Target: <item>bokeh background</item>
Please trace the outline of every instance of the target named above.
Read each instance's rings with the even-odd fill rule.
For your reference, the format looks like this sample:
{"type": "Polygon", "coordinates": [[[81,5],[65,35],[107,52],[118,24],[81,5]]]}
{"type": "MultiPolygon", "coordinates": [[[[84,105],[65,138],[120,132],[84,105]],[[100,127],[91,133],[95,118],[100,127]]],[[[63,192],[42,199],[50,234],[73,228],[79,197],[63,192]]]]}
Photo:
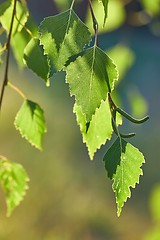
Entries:
{"type": "MultiPolygon", "coordinates": [[[[10,80],[23,90],[28,98],[39,103],[44,110],[48,131],[44,138],[43,152],[40,152],[29,145],[19,134],[15,129],[13,124],[15,116],[22,103],[22,99],[13,90],[6,88],[0,122],[0,153],[13,161],[21,163],[25,168],[30,178],[30,187],[22,203],[16,209],[10,218],[6,218],[6,208],[4,194],[0,189],[0,240],[8,240],[12,239],[21,240],[138,240],[160,240],[160,151],[160,92],[160,0],[110,0],[108,8],[108,18],[106,26],[102,28],[103,21],[101,5],[95,0],[93,4],[95,14],[99,22],[99,46],[111,56],[117,65],[120,72],[120,80],[117,86],[116,100],[123,108],[137,117],[142,117],[149,112],[150,120],[142,125],[136,126],[124,121],[123,132],[137,132],[136,137],[130,141],[144,153],[146,161],[143,167],[144,176],[140,177],[140,183],[132,192],[132,196],[125,205],[119,219],[116,214],[116,208],[115,197],[111,187],[112,183],[107,177],[102,159],[104,154],[111,143],[108,143],[97,152],[93,161],[89,160],[88,154],[80,133],[73,110],[74,99],[69,96],[68,86],[65,82],[65,73],[59,73],[52,79],[50,88],[45,87],[44,82],[30,71],[26,69],[20,71],[13,55],[11,61],[9,75],[10,80]]],[[[63,0],[32,0],[28,1],[28,6],[37,25],[47,16],[56,14],[63,11],[69,7],[71,1],[63,0]]],[[[80,17],[89,27],[92,32],[92,24],[87,1],[78,0],[75,5],[75,10],[80,17]]],[[[0,71],[0,79],[2,83],[4,69],[2,64],[0,71]]]]}

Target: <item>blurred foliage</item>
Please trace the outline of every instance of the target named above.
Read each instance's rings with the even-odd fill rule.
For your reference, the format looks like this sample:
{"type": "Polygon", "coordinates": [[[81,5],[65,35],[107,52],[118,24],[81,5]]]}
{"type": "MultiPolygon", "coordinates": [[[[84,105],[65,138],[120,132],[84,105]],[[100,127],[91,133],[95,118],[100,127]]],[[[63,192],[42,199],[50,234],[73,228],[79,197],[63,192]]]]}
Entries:
{"type": "Polygon", "coordinates": [[[144,238],[144,240],[159,240],[160,238],[160,184],[156,184],[152,189],[149,200],[149,206],[151,215],[152,223],[152,224],[149,229],[148,232],[144,238]]]}

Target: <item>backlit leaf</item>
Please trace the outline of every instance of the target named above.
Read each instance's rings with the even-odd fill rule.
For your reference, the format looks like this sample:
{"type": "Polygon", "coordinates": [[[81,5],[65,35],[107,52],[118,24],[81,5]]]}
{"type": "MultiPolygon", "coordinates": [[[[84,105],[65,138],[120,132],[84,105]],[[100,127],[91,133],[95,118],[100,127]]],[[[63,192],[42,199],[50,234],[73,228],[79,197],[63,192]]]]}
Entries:
{"type": "Polygon", "coordinates": [[[96,109],[95,115],[93,115],[92,119],[87,130],[87,123],[85,115],[82,112],[81,107],[76,105],[76,103],[74,107],[74,111],[76,115],[77,121],[80,126],[80,128],[83,138],[83,142],[86,143],[88,150],[90,158],[93,159],[94,154],[96,150],[100,148],[102,144],[106,144],[104,143],[111,138],[112,131],[111,120],[111,116],[108,101],[102,101],[100,107],[96,109]]]}
{"type": "Polygon", "coordinates": [[[105,165],[105,167],[108,173],[108,177],[113,180],[113,191],[115,192],[116,196],[117,207],[117,211],[118,217],[120,214],[123,206],[127,199],[131,197],[131,194],[130,187],[135,188],[136,183],[139,183],[139,179],[140,175],[144,175],[143,174],[141,167],[144,162],[145,162],[143,154],[136,148],[129,143],[122,139],[117,138],[117,139],[110,148],[107,152],[104,157],[105,165]]]}
{"type": "Polygon", "coordinates": [[[10,216],[15,207],[19,205],[19,204],[23,199],[27,189],[28,189],[28,184],[26,183],[30,180],[29,179],[26,172],[22,166],[22,165],[15,163],[12,162],[1,156],[0,157],[0,182],[4,191],[6,195],[7,211],[7,216],[10,216]]]}
{"type": "Polygon", "coordinates": [[[82,113],[86,115],[86,121],[89,122],[91,121],[92,117],[96,110],[96,108],[99,108],[102,100],[106,100],[108,92],[114,89],[114,84],[118,77],[118,73],[115,66],[110,58],[98,47],[94,46],[94,47],[88,49],[84,51],[77,57],[75,61],[70,63],[66,68],[67,75],[66,76],[66,82],[69,83],[71,95],[75,95],[77,105],[82,107],[82,113]]]}
{"type": "MultiPolygon", "coordinates": [[[[20,32],[27,21],[29,13],[28,14],[28,10],[26,6],[27,5],[23,5],[18,1],[17,0],[16,9],[16,16],[14,18],[13,26],[12,30],[12,34],[13,36],[16,32],[20,32]]],[[[13,9],[13,1],[11,1],[11,3],[9,7],[8,6],[9,3],[4,3],[5,7],[2,6],[5,10],[2,11],[2,15],[0,10],[0,20],[3,27],[6,31],[8,34],[10,27],[11,21],[13,9]]]]}
{"type": "Polygon", "coordinates": [[[18,129],[23,137],[25,137],[32,145],[41,150],[42,150],[42,139],[43,135],[46,131],[46,127],[45,122],[43,111],[38,104],[33,102],[29,100],[25,100],[23,104],[16,116],[14,124],[15,124],[16,129],[18,129]]]}
{"type": "Polygon", "coordinates": [[[39,29],[40,35],[40,41],[43,46],[45,54],[49,56],[51,63],[52,69],[52,73],[54,73],[62,69],[65,63],[68,59],[71,56],[78,53],[83,50],[84,46],[89,43],[91,37],[89,32],[88,29],[78,17],[74,12],[72,9],[67,10],[67,11],[57,15],[46,18],[40,25],[39,29]]]}
{"type": "Polygon", "coordinates": [[[104,19],[104,26],[107,18],[108,8],[108,1],[110,0],[99,0],[99,2],[102,2],[104,9],[105,16],[104,19]]]}

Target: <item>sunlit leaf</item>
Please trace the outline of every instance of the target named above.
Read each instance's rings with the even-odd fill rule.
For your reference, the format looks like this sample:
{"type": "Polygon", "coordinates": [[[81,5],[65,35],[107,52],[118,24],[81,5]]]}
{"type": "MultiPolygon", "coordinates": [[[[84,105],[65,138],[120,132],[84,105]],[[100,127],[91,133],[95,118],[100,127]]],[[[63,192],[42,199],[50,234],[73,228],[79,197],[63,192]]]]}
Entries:
{"type": "Polygon", "coordinates": [[[108,12],[108,1],[110,0],[99,0],[99,2],[102,2],[104,9],[104,15],[105,13],[104,20],[104,26],[107,18],[108,12]]]}
{"type": "Polygon", "coordinates": [[[114,89],[114,84],[117,79],[118,75],[116,68],[111,59],[98,47],[94,46],[94,47],[88,49],[84,51],[77,57],[75,61],[71,62],[66,68],[67,75],[66,76],[66,82],[69,83],[71,95],[75,95],[77,105],[81,107],[82,111],[86,116],[86,121],[90,123],[92,116],[95,112],[96,108],[100,108],[101,100],[106,100],[107,94],[109,91],[114,89]]]}
{"type": "Polygon", "coordinates": [[[108,177],[113,180],[113,191],[115,192],[116,196],[117,207],[117,211],[118,217],[120,214],[123,206],[127,199],[131,197],[131,194],[130,187],[135,188],[136,183],[139,183],[139,179],[140,175],[144,175],[143,174],[141,167],[144,162],[145,162],[143,154],[136,148],[129,143],[122,139],[117,138],[117,139],[110,148],[105,155],[104,158],[105,163],[105,167],[108,173],[108,177]]]}
{"type": "Polygon", "coordinates": [[[92,160],[94,155],[95,151],[100,148],[102,144],[106,144],[104,143],[111,138],[112,131],[111,120],[111,116],[108,101],[102,101],[100,107],[96,109],[95,115],[93,115],[92,119],[88,126],[87,127],[87,123],[85,115],[82,112],[81,107],[75,104],[74,109],[74,111],[76,115],[77,121],[80,126],[80,128],[83,138],[83,142],[85,142],[88,149],[89,155],[92,160]]]}
{"type": "MultiPolygon", "coordinates": [[[[28,14],[28,10],[26,6],[27,5],[23,5],[18,1],[17,0],[16,9],[16,16],[14,18],[13,26],[12,30],[12,34],[13,36],[16,32],[20,32],[27,21],[29,13],[28,14]]],[[[0,20],[3,27],[7,32],[8,34],[10,27],[11,21],[13,9],[13,2],[12,0],[10,6],[6,8],[6,9],[2,11],[2,16],[1,14],[1,10],[0,13],[0,20]]],[[[6,6],[8,5],[4,3],[6,6]]]]}
{"type": "Polygon", "coordinates": [[[28,67],[29,68],[39,76],[43,79],[44,79],[47,85],[49,85],[50,69],[49,61],[47,55],[44,55],[44,51],[42,46],[40,45],[39,44],[39,39],[35,38],[33,38],[28,44],[25,49],[24,52],[24,59],[28,67]]]}
{"type": "Polygon", "coordinates": [[[32,145],[41,150],[42,150],[42,139],[43,135],[46,131],[46,127],[44,117],[43,111],[38,104],[33,102],[29,100],[25,100],[23,104],[16,116],[14,124],[15,124],[16,129],[18,129],[23,137],[25,137],[32,145]]]}
{"type": "Polygon", "coordinates": [[[90,39],[90,34],[87,28],[74,12],[72,9],[67,10],[67,11],[57,15],[46,18],[40,25],[39,29],[40,35],[40,41],[43,46],[45,54],[49,56],[51,62],[52,70],[53,73],[62,69],[65,63],[68,59],[71,56],[78,53],[83,49],[85,45],[89,43],[90,39]]]}
{"type": "Polygon", "coordinates": [[[4,191],[6,195],[7,211],[7,216],[10,216],[15,207],[19,205],[19,204],[23,199],[27,189],[28,189],[28,184],[26,183],[30,180],[29,179],[26,172],[22,166],[22,165],[15,163],[12,162],[8,160],[1,156],[0,157],[0,182],[4,191]]]}
{"type": "Polygon", "coordinates": [[[11,5],[11,0],[6,0],[1,4],[0,5],[0,20],[1,18],[1,17],[5,12],[11,5]]]}
{"type": "MultiPolygon", "coordinates": [[[[124,23],[125,19],[125,12],[123,4],[124,3],[118,0],[110,0],[108,4],[108,14],[106,22],[104,26],[104,17],[105,19],[104,8],[102,4],[101,3],[100,5],[98,1],[93,1],[92,4],[94,12],[95,15],[98,22],[99,29],[98,27],[99,34],[107,31],[112,31],[116,29],[122,25],[124,23]]],[[[86,18],[86,24],[89,28],[92,33],[93,35],[94,33],[93,24],[91,16],[90,11],[88,10],[86,18]]]]}

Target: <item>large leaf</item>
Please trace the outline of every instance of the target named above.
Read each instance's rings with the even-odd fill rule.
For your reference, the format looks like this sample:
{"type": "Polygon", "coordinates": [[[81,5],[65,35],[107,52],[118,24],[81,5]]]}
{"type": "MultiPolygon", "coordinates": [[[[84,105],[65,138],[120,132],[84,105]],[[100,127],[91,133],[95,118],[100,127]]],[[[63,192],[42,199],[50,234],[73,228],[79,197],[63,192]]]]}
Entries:
{"type": "Polygon", "coordinates": [[[111,59],[98,47],[94,46],[94,47],[88,49],[84,51],[77,57],[75,61],[70,63],[66,68],[67,75],[66,76],[66,82],[69,83],[71,95],[75,95],[76,101],[78,106],[81,106],[82,111],[86,116],[86,121],[89,122],[91,121],[92,117],[96,110],[96,108],[99,108],[102,100],[106,100],[108,92],[114,89],[114,84],[118,77],[118,73],[116,67],[113,63],[111,59]]]}
{"type": "Polygon", "coordinates": [[[32,69],[35,73],[43,79],[44,79],[47,85],[49,85],[50,69],[49,61],[47,55],[44,55],[44,51],[42,46],[40,45],[39,44],[39,39],[35,38],[34,38],[30,40],[30,41],[27,45],[24,51],[24,59],[27,64],[28,68],[32,69]]]}
{"type": "Polygon", "coordinates": [[[141,167],[144,162],[145,162],[143,154],[136,148],[129,143],[122,139],[117,138],[117,139],[110,148],[107,152],[104,157],[105,165],[105,167],[108,173],[108,177],[113,180],[113,191],[115,192],[116,196],[117,207],[117,211],[118,217],[120,214],[123,206],[127,199],[131,197],[131,194],[130,187],[135,188],[136,183],[139,183],[139,179],[140,175],[144,175],[143,174],[141,167]]]}
{"type": "Polygon", "coordinates": [[[44,118],[43,111],[38,104],[33,102],[29,100],[26,100],[23,104],[21,108],[17,114],[14,122],[16,129],[18,129],[23,137],[25,137],[32,145],[41,150],[42,148],[42,139],[43,135],[46,131],[46,127],[44,118]]]}
{"type": "Polygon", "coordinates": [[[40,25],[39,29],[40,35],[40,41],[43,46],[45,52],[49,57],[51,61],[52,69],[52,73],[53,73],[62,69],[65,63],[68,59],[71,56],[78,53],[83,49],[85,45],[89,43],[91,37],[89,32],[88,29],[78,17],[74,12],[72,9],[70,9],[60,14],[46,18],[40,25]]]}
{"type": "Polygon", "coordinates": [[[28,189],[28,185],[27,183],[29,180],[28,176],[23,167],[19,164],[11,162],[3,157],[1,155],[0,158],[0,182],[6,195],[7,211],[7,216],[10,216],[15,207],[19,205],[19,204],[23,199],[27,189],[28,189]]]}
{"type": "Polygon", "coordinates": [[[110,0],[99,0],[99,2],[102,2],[104,9],[105,16],[104,17],[104,26],[107,18],[108,10],[108,1],[110,0]]]}
{"type": "Polygon", "coordinates": [[[89,155],[92,160],[94,155],[95,151],[100,148],[103,143],[104,145],[107,139],[108,141],[111,137],[112,132],[111,119],[110,109],[109,108],[108,101],[102,101],[99,109],[96,109],[95,115],[93,115],[92,119],[88,126],[87,127],[87,123],[85,115],[82,112],[81,107],[76,104],[75,103],[74,110],[74,111],[76,115],[77,121],[80,126],[80,128],[83,138],[83,142],[85,142],[88,149],[89,155]]]}

